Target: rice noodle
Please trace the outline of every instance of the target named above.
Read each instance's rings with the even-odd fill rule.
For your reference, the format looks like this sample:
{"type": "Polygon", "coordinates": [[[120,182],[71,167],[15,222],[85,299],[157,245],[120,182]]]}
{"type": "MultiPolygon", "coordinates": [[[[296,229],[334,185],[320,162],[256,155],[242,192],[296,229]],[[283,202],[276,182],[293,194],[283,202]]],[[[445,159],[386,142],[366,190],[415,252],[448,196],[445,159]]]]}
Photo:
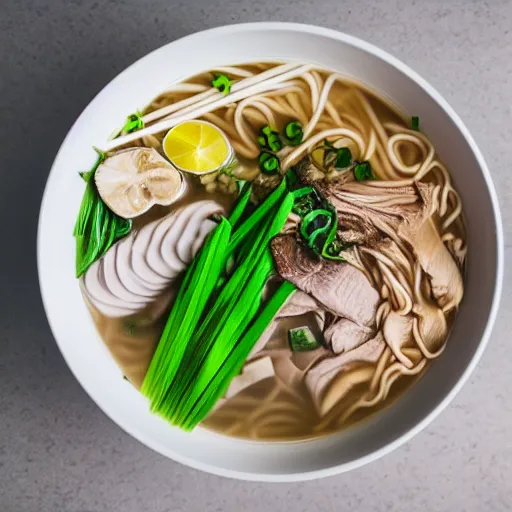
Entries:
{"type": "MultiPolygon", "coordinates": [[[[185,112],[136,131],[109,141],[104,147],[104,151],[108,151],[138,139],[146,135],[157,133],[167,130],[182,122],[194,119],[207,113],[255,94],[282,87],[286,81],[301,75],[310,69],[311,65],[305,65],[297,68],[294,66],[289,70],[277,76],[273,75],[263,81],[261,77],[265,73],[243,80],[245,81],[256,80],[249,85],[245,84],[239,88],[234,85],[232,89],[233,92],[227,96],[222,93],[217,92],[188,107],[180,109],[185,112]]],[[[167,107],[159,111],[155,118],[162,117],[162,113],[167,107]]],[[[209,91],[204,92],[205,96],[209,91]]]]}
{"type": "Polygon", "coordinates": [[[366,145],[360,135],[353,131],[345,128],[335,128],[333,129],[327,130],[316,134],[308,139],[298,147],[284,159],[281,165],[283,171],[285,171],[293,165],[310,149],[323,140],[329,137],[338,136],[345,136],[355,141],[363,154],[366,145]]]}

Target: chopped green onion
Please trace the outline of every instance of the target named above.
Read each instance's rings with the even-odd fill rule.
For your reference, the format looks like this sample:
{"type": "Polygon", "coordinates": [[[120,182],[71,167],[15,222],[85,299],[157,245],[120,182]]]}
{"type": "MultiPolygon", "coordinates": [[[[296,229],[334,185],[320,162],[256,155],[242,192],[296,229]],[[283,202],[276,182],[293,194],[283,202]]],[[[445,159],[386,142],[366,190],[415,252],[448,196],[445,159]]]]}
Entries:
{"type": "Polygon", "coordinates": [[[339,255],[347,246],[336,240],[338,224],[338,220],[336,211],[332,205],[324,198],[320,194],[314,187],[306,187],[294,191],[295,201],[293,211],[302,218],[299,231],[304,242],[315,254],[329,260],[340,261],[345,261],[345,259],[339,255]]]}
{"type": "Polygon", "coordinates": [[[319,236],[328,232],[333,222],[333,217],[335,214],[331,211],[323,209],[315,209],[306,215],[303,219],[300,226],[300,231],[310,248],[316,251],[315,242],[318,237],[319,236]],[[320,219],[325,219],[323,222],[319,222],[320,219]]]}
{"type": "Polygon", "coordinates": [[[221,74],[219,75],[215,75],[212,81],[212,86],[216,88],[218,91],[227,95],[230,93],[231,89],[231,81],[228,76],[224,75],[225,74],[221,74]]]}
{"type": "Polygon", "coordinates": [[[288,123],[285,127],[285,141],[287,145],[292,146],[296,146],[300,144],[303,139],[303,128],[301,123],[297,121],[293,121],[288,123]]]}
{"type": "Polygon", "coordinates": [[[333,144],[326,139],[324,141],[324,147],[323,164],[327,169],[332,165],[335,169],[339,170],[344,169],[348,167],[352,164],[352,155],[349,148],[345,147],[339,148],[335,148],[333,144]]]}
{"type": "Polygon", "coordinates": [[[370,180],[375,179],[372,170],[370,163],[366,161],[356,165],[354,169],[354,173],[356,180],[361,181],[370,180]]]}
{"type": "Polygon", "coordinates": [[[292,208],[296,196],[287,189],[287,180],[283,181],[252,213],[244,211],[252,208],[249,202],[250,188],[244,187],[228,221],[224,218],[207,240],[187,271],[141,389],[142,393],[150,399],[151,410],[185,430],[191,430],[204,418],[227,389],[231,380],[241,369],[250,351],[277,312],[296,287],[285,281],[270,299],[264,302],[262,293],[268,278],[273,274],[273,261],[269,246],[270,240],[281,231],[292,208]]]}
{"type": "Polygon", "coordinates": [[[251,183],[247,181],[238,180],[237,184],[239,188],[239,194],[238,199],[235,205],[232,210],[230,215],[228,219],[230,223],[233,227],[236,226],[246,208],[248,203],[250,199],[251,191],[251,183]]]}
{"type": "Polygon", "coordinates": [[[138,111],[137,112],[128,116],[125,124],[121,131],[122,134],[127,134],[143,128],[144,127],[144,123],[142,119],[142,113],[138,111]]]}
{"type": "Polygon", "coordinates": [[[225,362],[219,371],[208,385],[202,398],[203,406],[197,409],[196,414],[190,418],[188,423],[185,428],[189,429],[203,419],[212,408],[219,396],[221,396],[225,393],[232,378],[239,374],[251,349],[291,294],[295,291],[295,286],[285,280],[273,296],[269,300],[261,312],[246,331],[238,344],[233,348],[225,362]]]}
{"type": "Polygon", "coordinates": [[[312,197],[306,196],[297,200],[294,205],[293,212],[302,217],[304,217],[308,213],[314,208],[312,197]]]}
{"type": "Polygon", "coordinates": [[[291,329],[288,332],[288,339],[290,347],[293,352],[298,352],[309,351],[314,350],[320,347],[320,344],[315,337],[308,326],[291,329]]]}
{"type": "Polygon", "coordinates": [[[336,157],[334,161],[334,167],[337,169],[344,169],[348,167],[348,166],[352,164],[352,155],[348,147],[343,147],[336,150],[336,157]]]}
{"type": "Polygon", "coordinates": [[[411,120],[411,124],[412,130],[419,131],[419,117],[417,116],[413,116],[411,120]]]}
{"type": "Polygon", "coordinates": [[[142,118],[142,114],[139,110],[134,113],[129,115],[126,119],[125,123],[121,129],[114,130],[109,137],[109,140],[115,139],[121,135],[130,133],[138,130],[144,128],[144,122],[142,118]]]}
{"type": "Polygon", "coordinates": [[[261,128],[259,137],[257,139],[260,146],[263,150],[265,150],[276,153],[282,149],[283,145],[278,132],[268,125],[261,128]]]}
{"type": "Polygon", "coordinates": [[[258,161],[259,161],[259,166],[262,172],[266,174],[275,174],[279,173],[280,169],[280,165],[279,158],[271,153],[264,151],[260,154],[258,161]]]}

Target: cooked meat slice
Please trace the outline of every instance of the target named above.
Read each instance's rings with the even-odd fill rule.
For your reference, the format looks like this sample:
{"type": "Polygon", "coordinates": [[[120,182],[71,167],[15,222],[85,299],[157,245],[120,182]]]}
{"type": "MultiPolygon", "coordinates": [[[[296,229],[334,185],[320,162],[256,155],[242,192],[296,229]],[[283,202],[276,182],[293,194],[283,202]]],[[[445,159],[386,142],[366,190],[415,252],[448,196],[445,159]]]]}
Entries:
{"type": "Polygon", "coordinates": [[[322,194],[334,205],[338,214],[340,227],[339,236],[344,241],[353,241],[371,247],[379,244],[379,235],[385,235],[394,240],[404,240],[411,246],[423,269],[431,278],[432,292],[440,307],[446,312],[458,306],[462,298],[463,290],[462,278],[458,265],[442,240],[432,218],[435,194],[433,184],[419,184],[395,187],[390,181],[389,186],[375,185],[370,182],[358,183],[334,184],[323,181],[317,185],[322,194]],[[356,232],[362,233],[358,239],[356,232]]]}
{"type": "Polygon", "coordinates": [[[273,377],[275,374],[274,368],[270,357],[263,357],[245,364],[241,373],[230,382],[229,386],[224,398],[228,399],[234,396],[250,386],[267,378],[273,377]]]}
{"type": "Polygon", "coordinates": [[[330,182],[334,182],[337,184],[342,184],[352,182],[355,180],[353,170],[354,164],[347,168],[342,170],[337,170],[331,165],[328,170],[322,171],[316,166],[309,156],[307,156],[295,165],[294,168],[301,183],[312,186],[324,180],[330,182]]]}
{"type": "Polygon", "coordinates": [[[346,318],[339,318],[332,323],[324,332],[324,339],[326,343],[332,350],[336,354],[338,354],[352,350],[368,340],[375,334],[375,330],[371,327],[359,325],[346,318]]]}
{"type": "Polygon", "coordinates": [[[408,345],[412,342],[413,336],[412,330],[413,328],[413,319],[412,315],[407,315],[403,316],[392,310],[385,319],[382,330],[383,335],[388,345],[397,359],[408,368],[412,368],[413,362],[401,351],[402,347],[408,345]]]}
{"type": "Polygon", "coordinates": [[[334,377],[340,372],[344,371],[351,363],[360,362],[373,364],[377,362],[385,348],[386,344],[381,332],[378,332],[376,336],[370,340],[347,352],[324,359],[316,364],[306,373],[305,380],[307,386],[315,403],[319,406],[325,390],[334,377]]]}
{"type": "Polygon", "coordinates": [[[311,296],[333,314],[347,318],[360,325],[371,326],[374,322],[376,310],[379,300],[379,295],[362,272],[347,263],[320,260],[305,247],[298,243],[293,235],[281,235],[272,240],[271,246],[278,273],[285,279],[295,284],[298,288],[311,296]]]}
{"type": "Polygon", "coordinates": [[[279,184],[283,178],[280,174],[268,174],[260,173],[256,178],[253,183],[253,194],[256,200],[261,201],[267,197],[279,184]]]}
{"type": "Polygon", "coordinates": [[[388,182],[388,186],[382,186],[386,182],[379,182],[379,186],[368,182],[331,182],[324,180],[315,183],[316,188],[337,210],[339,225],[338,237],[344,242],[363,244],[371,247],[380,241],[384,235],[394,237],[400,223],[405,219],[420,212],[423,207],[423,201],[417,188],[412,185],[395,187],[392,182],[388,182]]]}
{"type": "Polygon", "coordinates": [[[318,327],[314,329],[316,334],[320,334],[324,326],[325,314],[320,305],[311,297],[302,291],[298,290],[291,295],[271,323],[260,337],[251,351],[248,359],[255,357],[268,343],[274,339],[280,340],[283,344],[280,348],[286,348],[287,338],[287,328],[292,326],[285,326],[281,320],[293,317],[303,317],[307,315],[313,319],[318,327]]]}
{"type": "Polygon", "coordinates": [[[432,220],[429,218],[422,222],[416,221],[401,224],[398,233],[411,244],[422,268],[431,278],[432,293],[440,307],[446,312],[458,306],[462,298],[463,292],[462,276],[454,259],[442,241],[437,230],[434,225],[432,220]]]}

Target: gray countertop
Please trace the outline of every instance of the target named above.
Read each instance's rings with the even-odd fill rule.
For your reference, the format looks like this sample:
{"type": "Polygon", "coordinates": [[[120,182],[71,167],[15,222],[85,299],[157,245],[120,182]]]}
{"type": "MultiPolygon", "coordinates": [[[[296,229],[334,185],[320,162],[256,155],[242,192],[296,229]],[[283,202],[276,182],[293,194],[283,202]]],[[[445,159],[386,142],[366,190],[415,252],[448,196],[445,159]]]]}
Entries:
{"type": "Polygon", "coordinates": [[[512,111],[512,2],[508,0],[479,1],[449,0],[418,1],[268,0],[112,0],[105,2],[70,0],[2,0],[0,12],[0,64],[1,218],[2,225],[0,307],[0,508],[2,512],[39,512],[294,511],[508,511],[512,509],[512,359],[507,341],[512,337],[512,294],[509,286],[512,249],[506,247],[506,280],[500,315],[489,346],[477,370],[449,408],[427,429],[404,446],[380,460],[348,474],[308,483],[271,485],[233,481],[200,473],[163,458],[124,433],[95,406],[71,375],[54,342],[42,309],[37,282],[35,244],[38,209],[46,177],[54,156],[70,125],[99,89],[130,63],[162,44],[207,27],[245,21],[275,20],[306,22],[328,26],[363,38],[398,56],[430,81],[462,116],[487,158],[501,201],[508,242],[512,229],[512,111]]]}

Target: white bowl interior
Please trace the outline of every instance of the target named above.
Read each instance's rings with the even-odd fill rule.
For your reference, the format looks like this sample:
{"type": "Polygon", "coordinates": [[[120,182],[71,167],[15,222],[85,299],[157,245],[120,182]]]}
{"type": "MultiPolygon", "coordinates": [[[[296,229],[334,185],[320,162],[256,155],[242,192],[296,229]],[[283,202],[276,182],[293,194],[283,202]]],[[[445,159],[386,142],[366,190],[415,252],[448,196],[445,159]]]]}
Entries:
{"type": "Polygon", "coordinates": [[[359,465],[392,449],[421,428],[448,402],[476,362],[486,340],[495,311],[501,276],[501,229],[495,196],[487,170],[479,152],[463,125],[439,96],[422,79],[385,53],[360,41],[329,30],[290,24],[253,24],[227,27],[197,34],[170,44],[143,58],[112,81],[87,107],[70,131],[57,156],[48,181],[40,217],[38,258],[42,294],[52,329],[67,362],[81,384],[102,409],[124,429],[154,449],[174,459],[211,472],[242,478],[279,481],[311,478],[343,471],[359,465]],[[336,436],[302,443],[255,443],[230,439],[199,429],[191,434],[185,434],[149,413],[145,399],[124,380],[96,332],[83,301],[74,274],[74,241],[72,231],[83,190],[77,171],[89,169],[95,158],[91,146],[101,146],[113,129],[122,123],[126,115],[142,107],[172,83],[217,65],[270,59],[308,61],[331,67],[364,82],[390,99],[408,113],[420,117],[422,130],[430,137],[450,171],[464,204],[468,227],[469,250],[465,297],[446,350],[417,384],[394,405],[361,426],[336,436]]]}

